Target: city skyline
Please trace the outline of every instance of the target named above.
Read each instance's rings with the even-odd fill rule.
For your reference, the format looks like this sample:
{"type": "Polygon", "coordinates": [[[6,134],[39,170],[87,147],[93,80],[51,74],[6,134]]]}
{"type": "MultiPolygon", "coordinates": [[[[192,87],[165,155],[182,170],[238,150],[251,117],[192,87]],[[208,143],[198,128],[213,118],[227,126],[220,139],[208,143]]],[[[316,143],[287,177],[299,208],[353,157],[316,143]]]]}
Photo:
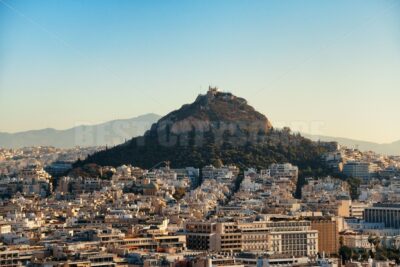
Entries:
{"type": "Polygon", "coordinates": [[[65,2],[40,1],[40,5],[32,2],[2,0],[0,4],[0,27],[1,31],[0,52],[0,132],[13,132],[45,128],[65,129],[83,124],[93,124],[116,119],[130,118],[147,113],[165,114],[187,103],[191,103],[197,94],[205,92],[210,84],[247,99],[255,108],[267,116],[274,126],[305,127],[304,133],[316,126],[319,134],[385,143],[400,140],[400,126],[396,124],[400,110],[398,104],[400,79],[396,72],[400,67],[400,53],[398,47],[400,36],[397,22],[400,6],[396,1],[339,1],[334,3],[314,1],[284,3],[276,1],[254,3],[218,1],[199,1],[188,4],[177,1],[166,4],[162,2],[117,2],[100,1],[94,6],[85,1],[65,2]]]}
{"type": "Polygon", "coordinates": [[[56,0],[0,0],[0,267],[369,267],[400,266],[400,127],[399,123],[400,71],[400,1],[396,0],[246,0],[56,0]]]}

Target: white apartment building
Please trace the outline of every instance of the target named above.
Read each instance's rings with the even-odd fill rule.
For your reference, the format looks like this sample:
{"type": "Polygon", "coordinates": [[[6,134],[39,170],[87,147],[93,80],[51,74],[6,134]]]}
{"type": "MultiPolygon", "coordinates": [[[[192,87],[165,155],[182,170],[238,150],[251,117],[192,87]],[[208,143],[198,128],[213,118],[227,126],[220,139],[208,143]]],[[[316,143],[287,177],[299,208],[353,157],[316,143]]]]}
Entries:
{"type": "Polygon", "coordinates": [[[233,165],[225,166],[223,166],[219,168],[217,168],[211,165],[202,168],[202,172],[203,178],[204,180],[208,179],[212,179],[216,180],[221,183],[229,184],[236,178],[239,173],[239,168],[233,165]]]}
{"type": "Polygon", "coordinates": [[[370,205],[366,203],[361,202],[357,202],[353,201],[350,206],[350,216],[353,217],[360,219],[362,219],[364,215],[364,210],[369,207],[370,207],[370,205]]]}
{"type": "Polygon", "coordinates": [[[311,230],[311,222],[307,221],[282,220],[280,221],[265,221],[243,222],[187,222],[185,226],[187,241],[187,245],[188,249],[213,251],[231,253],[231,252],[254,251],[269,251],[274,254],[300,257],[305,256],[312,256],[318,253],[318,230],[311,230]]]}
{"type": "Polygon", "coordinates": [[[369,235],[358,234],[354,233],[349,233],[351,234],[346,234],[342,236],[343,240],[343,244],[348,247],[353,248],[367,248],[365,249],[371,248],[371,245],[368,240],[369,236],[369,235]]]}
{"type": "Polygon", "coordinates": [[[284,163],[286,164],[274,164],[270,165],[269,170],[268,168],[270,176],[276,178],[290,178],[297,179],[298,175],[298,167],[293,165],[289,163],[284,163]]]}

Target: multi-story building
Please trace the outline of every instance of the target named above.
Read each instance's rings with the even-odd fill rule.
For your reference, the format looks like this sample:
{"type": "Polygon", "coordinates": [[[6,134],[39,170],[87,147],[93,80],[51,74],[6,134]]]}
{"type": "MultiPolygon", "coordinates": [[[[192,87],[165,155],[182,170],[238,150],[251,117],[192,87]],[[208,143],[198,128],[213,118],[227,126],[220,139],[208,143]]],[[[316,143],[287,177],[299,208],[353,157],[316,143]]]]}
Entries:
{"type": "Polygon", "coordinates": [[[0,223],[0,235],[5,234],[6,234],[10,233],[12,228],[11,229],[11,225],[6,223],[0,223]]]}
{"type": "Polygon", "coordinates": [[[311,223],[311,229],[318,231],[318,251],[322,253],[326,253],[330,255],[334,255],[338,253],[339,247],[339,218],[335,217],[326,218],[320,217],[310,217],[311,223]]]}
{"type": "Polygon", "coordinates": [[[274,183],[284,183],[287,185],[283,186],[287,188],[291,191],[294,191],[297,183],[298,177],[298,167],[293,165],[289,163],[284,163],[286,164],[273,164],[269,166],[269,169],[265,170],[261,170],[261,177],[274,183]]]}
{"type": "Polygon", "coordinates": [[[248,223],[240,223],[240,229],[242,236],[242,251],[267,251],[269,246],[269,230],[267,222],[252,222],[248,223]]]}
{"type": "Polygon", "coordinates": [[[370,205],[366,203],[361,202],[357,202],[353,201],[352,202],[350,206],[350,216],[353,217],[361,219],[363,218],[365,209],[369,207],[370,205]]]}
{"type": "Polygon", "coordinates": [[[283,255],[304,256],[316,255],[318,251],[318,231],[311,229],[311,222],[307,221],[285,220],[280,221],[228,222],[190,222],[186,224],[187,245],[189,249],[223,252],[258,251],[270,251],[275,254],[283,255]]]}
{"type": "Polygon", "coordinates": [[[371,248],[371,244],[369,241],[369,235],[361,234],[353,232],[349,232],[351,233],[347,233],[343,234],[341,238],[343,239],[343,245],[344,245],[351,248],[363,248],[367,249],[371,248]]]}
{"type": "Polygon", "coordinates": [[[17,251],[0,251],[0,266],[9,267],[18,267],[23,266],[21,260],[19,256],[19,252],[17,251]]]}
{"type": "Polygon", "coordinates": [[[275,254],[299,257],[306,256],[315,256],[318,252],[318,231],[311,229],[311,221],[279,221],[277,222],[270,222],[268,225],[269,231],[269,250],[275,254]]]}
{"type": "Polygon", "coordinates": [[[187,248],[195,250],[201,250],[212,251],[216,250],[216,235],[217,223],[213,222],[187,222],[185,226],[186,233],[187,239],[187,248]]]}
{"type": "Polygon", "coordinates": [[[224,183],[229,184],[236,178],[239,173],[239,168],[233,165],[226,166],[222,166],[219,168],[217,168],[211,165],[202,168],[202,171],[203,179],[214,179],[221,183],[224,183]]]}
{"type": "Polygon", "coordinates": [[[186,176],[190,181],[191,188],[195,188],[199,185],[199,181],[200,171],[198,168],[190,167],[185,167],[187,168],[177,169],[173,169],[177,174],[177,179],[179,180],[183,180],[186,176]]]}
{"type": "Polygon", "coordinates": [[[364,218],[365,222],[370,223],[384,223],[386,228],[400,228],[400,204],[388,204],[378,203],[376,204],[375,204],[371,207],[366,208],[364,212],[364,218]]]}
{"type": "Polygon", "coordinates": [[[31,165],[26,168],[25,168],[20,171],[18,176],[25,179],[31,179],[29,180],[35,179],[39,179],[37,180],[44,179],[50,179],[51,177],[42,167],[35,165],[31,165]]]}
{"type": "Polygon", "coordinates": [[[347,162],[343,167],[343,173],[348,176],[351,177],[358,178],[362,179],[367,180],[370,178],[370,163],[355,161],[350,161],[352,162],[347,162]]]}
{"type": "Polygon", "coordinates": [[[72,167],[73,162],[57,161],[55,162],[54,162],[49,166],[45,169],[50,175],[54,177],[58,177],[62,175],[65,175],[72,167]]]}
{"type": "Polygon", "coordinates": [[[298,167],[293,165],[289,163],[284,163],[286,164],[272,164],[269,168],[269,173],[272,177],[279,178],[292,178],[293,180],[297,180],[298,174],[298,167]]]}

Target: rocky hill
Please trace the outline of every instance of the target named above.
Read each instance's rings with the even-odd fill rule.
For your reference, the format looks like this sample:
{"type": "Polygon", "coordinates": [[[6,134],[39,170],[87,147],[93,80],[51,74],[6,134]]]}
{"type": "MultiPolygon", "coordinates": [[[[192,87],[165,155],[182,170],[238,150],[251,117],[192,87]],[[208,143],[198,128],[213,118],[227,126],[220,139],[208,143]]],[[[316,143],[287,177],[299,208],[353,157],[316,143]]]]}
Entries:
{"type": "Polygon", "coordinates": [[[201,132],[205,132],[211,130],[215,130],[219,127],[237,126],[236,130],[261,131],[265,133],[272,128],[271,124],[267,118],[262,114],[254,110],[254,108],[248,105],[246,100],[235,96],[230,93],[224,93],[220,92],[215,88],[210,88],[206,95],[199,95],[193,104],[184,105],[178,110],[172,112],[160,119],[158,123],[154,125],[153,129],[163,130],[165,126],[170,126],[171,133],[176,134],[180,134],[194,130],[201,132]]]}
{"type": "Polygon", "coordinates": [[[170,161],[172,167],[180,167],[189,166],[200,167],[220,160],[226,164],[232,163],[241,165],[243,167],[266,167],[273,162],[291,162],[296,164],[302,169],[320,169],[322,165],[320,154],[332,148],[329,143],[314,142],[297,134],[292,134],[289,129],[275,130],[268,119],[249,105],[245,99],[237,97],[229,93],[220,92],[214,88],[210,88],[207,94],[198,96],[194,102],[170,113],[163,117],[156,123],[143,136],[134,138],[127,142],[92,155],[82,162],[77,162],[76,166],[92,163],[115,166],[126,164],[149,168],[162,161],[170,161]]]}

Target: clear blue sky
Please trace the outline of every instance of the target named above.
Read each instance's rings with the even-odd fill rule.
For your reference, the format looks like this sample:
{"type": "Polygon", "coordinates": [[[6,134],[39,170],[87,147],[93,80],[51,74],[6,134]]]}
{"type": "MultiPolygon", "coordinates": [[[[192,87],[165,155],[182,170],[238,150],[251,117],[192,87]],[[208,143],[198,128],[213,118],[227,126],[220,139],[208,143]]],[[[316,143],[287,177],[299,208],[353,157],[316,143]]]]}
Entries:
{"type": "Polygon", "coordinates": [[[120,118],[127,118],[150,112],[164,114],[194,100],[198,93],[205,92],[210,83],[245,98],[257,109],[268,116],[274,125],[286,125],[309,132],[381,142],[388,142],[400,139],[400,0],[346,0],[330,1],[312,0],[238,1],[234,0],[152,1],[134,1],[88,0],[82,1],[0,0],[0,130],[9,132],[50,127],[62,129],[85,123],[90,124],[120,118]]]}

